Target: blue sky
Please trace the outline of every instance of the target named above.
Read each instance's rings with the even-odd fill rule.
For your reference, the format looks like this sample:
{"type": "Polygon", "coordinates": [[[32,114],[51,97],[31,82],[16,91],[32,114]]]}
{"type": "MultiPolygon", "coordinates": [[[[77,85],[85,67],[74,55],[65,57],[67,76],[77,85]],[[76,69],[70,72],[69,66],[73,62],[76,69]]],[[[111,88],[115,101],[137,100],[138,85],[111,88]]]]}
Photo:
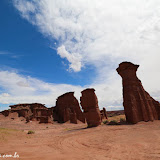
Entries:
{"type": "Polygon", "coordinates": [[[100,2],[97,0],[72,0],[68,1],[50,0],[41,0],[37,1],[33,0],[1,0],[0,3],[0,75],[0,110],[7,108],[9,104],[39,102],[54,107],[56,98],[63,93],[71,91],[75,91],[75,95],[79,100],[80,93],[84,88],[91,87],[95,88],[99,103],[100,108],[104,107],[108,110],[117,109],[122,109],[122,90],[121,79],[116,70],[120,62],[125,61],[130,61],[140,65],[138,75],[142,82],[145,88],[155,99],[160,100],[160,88],[157,87],[160,80],[159,71],[160,67],[159,63],[160,53],[160,43],[159,39],[160,35],[160,22],[159,18],[160,14],[160,4],[159,0],[151,1],[153,0],[129,0],[131,1],[123,0],[103,0],[100,2]]]}
{"type": "Polygon", "coordinates": [[[49,37],[46,37],[39,32],[36,27],[32,25],[20,16],[18,12],[14,7],[12,3],[8,1],[2,0],[0,7],[0,17],[1,21],[0,32],[1,37],[0,42],[1,55],[0,64],[2,68],[9,67],[13,68],[18,69],[19,72],[23,74],[32,76],[46,81],[52,83],[60,83],[75,84],[86,85],[84,84],[89,83],[94,75],[93,73],[94,67],[89,66],[77,74],[74,72],[66,72],[64,63],[67,65],[68,62],[65,59],[63,64],[61,58],[57,55],[55,50],[51,48],[55,42],[58,43],[55,39],[50,41],[49,37]],[[82,76],[86,74],[86,72],[88,76],[82,76]]]}

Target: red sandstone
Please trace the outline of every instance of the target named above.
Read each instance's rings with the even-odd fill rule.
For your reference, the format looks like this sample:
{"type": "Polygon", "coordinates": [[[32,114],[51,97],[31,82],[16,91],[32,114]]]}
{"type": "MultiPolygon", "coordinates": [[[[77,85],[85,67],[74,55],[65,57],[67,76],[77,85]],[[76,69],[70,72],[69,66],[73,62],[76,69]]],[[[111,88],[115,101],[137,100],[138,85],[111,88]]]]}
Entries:
{"type": "Polygon", "coordinates": [[[82,94],[82,95],[80,99],[82,108],[84,111],[84,112],[88,126],[89,127],[93,127],[97,126],[101,124],[101,117],[99,108],[98,104],[98,100],[96,95],[94,91],[96,90],[93,89],[86,89],[81,92],[82,94]]]}
{"type": "Polygon", "coordinates": [[[83,114],[80,108],[78,101],[74,96],[74,92],[69,92],[67,93],[66,93],[58,97],[56,103],[56,107],[53,108],[53,114],[54,120],[58,121],[59,123],[63,123],[69,121],[76,124],[78,119],[80,121],[84,123],[85,123],[85,119],[83,114]]]}
{"type": "Polygon", "coordinates": [[[160,106],[159,102],[154,100],[144,89],[141,82],[137,77],[136,72],[139,66],[140,65],[134,65],[133,63],[127,62],[122,62],[117,69],[118,74],[122,77],[123,89],[123,102],[126,118],[127,122],[135,124],[136,123],[140,121],[151,121],[155,120],[160,119],[160,106]]]}
{"type": "Polygon", "coordinates": [[[47,123],[52,122],[52,112],[42,104],[38,103],[27,104],[26,102],[26,104],[22,104],[12,105],[10,107],[11,109],[10,110],[6,110],[1,112],[4,116],[8,116],[13,113],[17,113],[18,115],[18,117],[22,117],[26,118],[26,121],[29,122],[31,120],[36,120],[41,122],[39,123],[47,123]]]}

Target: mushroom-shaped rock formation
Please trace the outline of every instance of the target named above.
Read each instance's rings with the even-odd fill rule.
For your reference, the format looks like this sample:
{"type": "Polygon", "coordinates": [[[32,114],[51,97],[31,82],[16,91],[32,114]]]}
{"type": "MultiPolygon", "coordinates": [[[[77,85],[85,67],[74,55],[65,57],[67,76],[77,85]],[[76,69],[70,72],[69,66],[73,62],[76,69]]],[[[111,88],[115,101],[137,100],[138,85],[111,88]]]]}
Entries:
{"type": "Polygon", "coordinates": [[[118,74],[122,77],[123,89],[123,104],[125,112],[127,122],[134,124],[140,121],[151,121],[155,120],[160,119],[160,106],[159,102],[154,100],[144,89],[141,82],[137,77],[136,72],[139,66],[140,65],[136,65],[130,62],[124,62],[120,63],[118,68],[117,69],[118,74]]]}
{"type": "Polygon", "coordinates": [[[94,91],[96,90],[92,89],[86,89],[81,92],[82,94],[81,98],[80,99],[82,108],[84,111],[84,115],[85,115],[88,126],[89,127],[95,127],[101,124],[101,116],[98,104],[98,100],[96,95],[94,91]]]}
{"type": "Polygon", "coordinates": [[[85,119],[83,113],[80,108],[78,101],[74,96],[74,92],[69,92],[67,93],[66,93],[62,95],[57,98],[56,105],[53,110],[53,116],[54,120],[60,122],[58,123],[63,123],[69,121],[69,119],[71,123],[75,123],[76,124],[78,119],[80,121],[84,123],[85,123],[85,119]]]}

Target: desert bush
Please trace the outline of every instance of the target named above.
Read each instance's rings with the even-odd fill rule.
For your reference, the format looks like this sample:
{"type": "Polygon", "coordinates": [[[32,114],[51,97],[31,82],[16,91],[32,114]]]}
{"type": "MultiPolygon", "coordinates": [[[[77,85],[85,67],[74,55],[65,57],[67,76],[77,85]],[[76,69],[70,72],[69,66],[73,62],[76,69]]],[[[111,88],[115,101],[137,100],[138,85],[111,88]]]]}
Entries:
{"type": "Polygon", "coordinates": [[[108,125],[119,125],[119,123],[115,120],[113,120],[109,122],[108,125]]]}
{"type": "Polygon", "coordinates": [[[34,134],[36,132],[31,130],[27,132],[29,133],[27,134],[34,134]]]}
{"type": "Polygon", "coordinates": [[[107,124],[108,122],[108,120],[106,120],[102,122],[104,123],[102,124],[107,124]]]}
{"type": "Polygon", "coordinates": [[[120,118],[120,122],[123,123],[127,121],[123,118],[120,118]]]}

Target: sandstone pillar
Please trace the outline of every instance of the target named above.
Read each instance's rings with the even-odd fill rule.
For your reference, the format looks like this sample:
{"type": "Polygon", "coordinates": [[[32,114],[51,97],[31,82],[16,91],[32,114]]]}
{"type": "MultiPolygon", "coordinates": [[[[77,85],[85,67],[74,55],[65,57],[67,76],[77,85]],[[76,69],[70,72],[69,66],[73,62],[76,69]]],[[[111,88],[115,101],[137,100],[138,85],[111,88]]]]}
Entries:
{"type": "Polygon", "coordinates": [[[117,69],[118,74],[122,77],[123,91],[123,104],[125,112],[127,122],[135,124],[136,123],[140,121],[151,121],[156,120],[160,118],[160,107],[159,102],[154,100],[144,89],[141,82],[137,77],[136,72],[139,66],[140,65],[134,65],[133,63],[127,62],[122,62],[117,69]]]}
{"type": "Polygon", "coordinates": [[[77,123],[77,119],[78,120],[84,123],[85,123],[85,119],[83,114],[80,108],[78,100],[74,97],[74,92],[70,92],[66,93],[58,97],[56,103],[56,107],[54,109],[54,119],[58,121],[59,123],[63,123],[66,122],[70,120],[71,123],[77,123]]]}
{"type": "Polygon", "coordinates": [[[96,90],[93,89],[86,89],[81,92],[82,94],[81,98],[80,98],[82,109],[84,110],[84,114],[88,125],[88,127],[95,127],[101,124],[101,119],[100,110],[99,110],[97,97],[94,91],[96,90]]]}

